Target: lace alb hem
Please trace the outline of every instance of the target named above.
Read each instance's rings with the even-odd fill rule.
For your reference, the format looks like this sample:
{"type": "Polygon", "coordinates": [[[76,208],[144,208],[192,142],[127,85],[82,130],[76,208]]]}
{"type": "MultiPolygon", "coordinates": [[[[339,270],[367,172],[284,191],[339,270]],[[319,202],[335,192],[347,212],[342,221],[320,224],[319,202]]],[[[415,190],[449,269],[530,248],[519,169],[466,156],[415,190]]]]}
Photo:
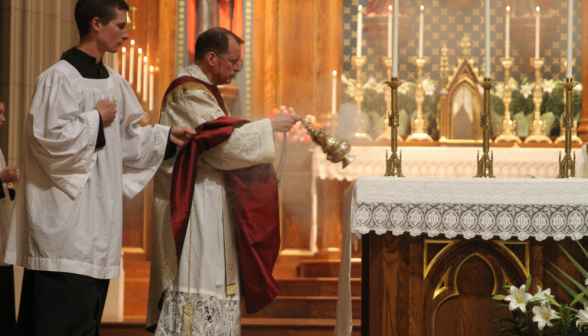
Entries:
{"type": "Polygon", "coordinates": [[[224,300],[213,296],[198,294],[190,294],[183,292],[178,292],[170,290],[166,291],[157,329],[155,336],[179,336],[183,326],[184,308],[189,299],[193,307],[191,336],[240,336],[240,319],[241,313],[239,300],[224,300]]]}

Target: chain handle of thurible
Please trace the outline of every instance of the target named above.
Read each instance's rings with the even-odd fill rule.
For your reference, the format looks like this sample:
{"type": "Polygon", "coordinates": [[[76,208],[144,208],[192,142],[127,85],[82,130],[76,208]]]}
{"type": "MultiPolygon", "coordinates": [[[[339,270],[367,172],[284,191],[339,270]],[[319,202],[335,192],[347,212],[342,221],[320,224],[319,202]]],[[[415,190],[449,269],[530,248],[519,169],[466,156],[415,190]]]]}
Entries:
{"type": "Polygon", "coordinates": [[[282,176],[286,161],[287,143],[287,132],[283,132],[283,139],[281,153],[280,157],[280,161],[277,168],[277,171],[276,176],[277,174],[278,188],[280,185],[282,176]]]}

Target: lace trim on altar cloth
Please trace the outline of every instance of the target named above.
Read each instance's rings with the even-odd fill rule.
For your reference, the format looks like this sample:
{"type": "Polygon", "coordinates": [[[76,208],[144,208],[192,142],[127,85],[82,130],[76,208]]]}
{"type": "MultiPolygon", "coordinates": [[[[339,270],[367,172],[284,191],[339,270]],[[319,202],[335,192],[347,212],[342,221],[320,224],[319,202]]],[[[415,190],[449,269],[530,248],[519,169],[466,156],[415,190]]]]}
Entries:
{"type": "Polygon", "coordinates": [[[396,235],[401,235],[405,232],[409,232],[414,237],[426,232],[431,238],[443,234],[447,238],[453,238],[460,234],[467,240],[479,235],[487,241],[498,235],[504,241],[516,236],[520,240],[526,240],[533,236],[538,242],[552,236],[556,241],[569,237],[581,238],[588,235],[588,230],[585,225],[588,221],[588,205],[522,205],[500,204],[448,204],[444,203],[430,204],[418,204],[404,203],[400,204],[386,203],[372,203],[368,204],[358,204],[356,214],[351,226],[351,232],[365,234],[374,230],[378,235],[389,231],[396,235]]]}
{"type": "Polygon", "coordinates": [[[192,317],[192,327],[191,336],[240,336],[240,321],[241,313],[239,300],[224,300],[209,295],[193,294],[168,290],[165,294],[164,300],[155,336],[179,336],[182,329],[183,311],[188,299],[188,294],[194,310],[192,317]]]}

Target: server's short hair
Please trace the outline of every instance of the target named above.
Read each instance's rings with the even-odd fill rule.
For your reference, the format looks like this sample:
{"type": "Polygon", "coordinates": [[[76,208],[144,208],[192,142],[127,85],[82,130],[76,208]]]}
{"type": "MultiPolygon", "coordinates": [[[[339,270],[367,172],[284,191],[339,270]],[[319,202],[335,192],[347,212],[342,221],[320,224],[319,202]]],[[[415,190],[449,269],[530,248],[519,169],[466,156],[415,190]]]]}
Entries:
{"type": "Polygon", "coordinates": [[[202,61],[208,52],[213,52],[219,56],[223,56],[228,52],[229,46],[229,37],[233,38],[238,44],[244,44],[243,40],[232,32],[224,28],[218,27],[214,27],[207,30],[198,36],[195,47],[195,55],[194,59],[197,61],[202,61]]]}
{"type": "Polygon", "coordinates": [[[95,17],[99,18],[102,24],[106,25],[117,16],[116,9],[128,11],[131,9],[125,0],[78,0],[77,5],[76,3],[74,14],[80,37],[82,38],[89,34],[91,30],[91,22],[95,17]]]}
{"type": "Polygon", "coordinates": [[[0,103],[4,104],[2,103],[4,103],[4,98],[3,100],[2,96],[0,96],[0,103]]]}

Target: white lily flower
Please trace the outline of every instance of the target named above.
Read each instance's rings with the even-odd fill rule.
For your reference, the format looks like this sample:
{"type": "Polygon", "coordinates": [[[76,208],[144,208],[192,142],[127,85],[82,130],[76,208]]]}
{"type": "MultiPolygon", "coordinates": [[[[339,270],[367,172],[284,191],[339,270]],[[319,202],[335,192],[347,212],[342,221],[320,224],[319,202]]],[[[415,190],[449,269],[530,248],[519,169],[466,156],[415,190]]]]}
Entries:
{"type": "Polygon", "coordinates": [[[402,94],[408,94],[410,91],[410,86],[409,82],[405,82],[399,87],[398,88],[398,92],[402,94]]]}
{"type": "Polygon", "coordinates": [[[423,80],[422,85],[426,96],[433,96],[436,90],[435,83],[432,79],[428,78],[427,78],[423,80]]]}
{"type": "Polygon", "coordinates": [[[349,79],[344,75],[342,75],[341,78],[343,85],[345,85],[345,93],[350,97],[355,97],[355,82],[353,79],[349,79]]]}
{"type": "Polygon", "coordinates": [[[362,86],[363,89],[372,90],[374,90],[377,85],[377,82],[375,78],[374,77],[370,77],[366,83],[362,86]]]}
{"type": "Polygon", "coordinates": [[[537,285],[538,291],[533,297],[533,300],[536,301],[543,303],[545,302],[548,303],[549,301],[545,295],[545,294],[549,295],[553,297],[551,294],[551,290],[550,288],[543,290],[542,289],[539,285],[538,287],[537,285]]]}
{"type": "Polygon", "coordinates": [[[498,82],[492,89],[492,94],[498,97],[498,98],[502,98],[503,97],[504,89],[504,83],[502,82],[498,82]]]}
{"type": "Polygon", "coordinates": [[[573,90],[578,92],[582,92],[583,91],[583,87],[582,83],[580,83],[574,87],[573,90]]]}
{"type": "Polygon", "coordinates": [[[555,319],[559,319],[560,317],[556,315],[555,310],[551,309],[550,303],[543,302],[540,307],[536,305],[533,309],[534,316],[532,320],[538,323],[538,328],[542,331],[545,325],[552,326],[551,320],[555,319]]]}
{"type": "Polygon", "coordinates": [[[543,92],[547,92],[551,94],[555,88],[554,80],[553,79],[547,80],[548,79],[543,79],[542,84],[543,92]]]}
{"type": "Polygon", "coordinates": [[[585,305],[584,308],[579,310],[577,315],[578,319],[576,322],[577,327],[580,328],[580,327],[588,325],[588,306],[585,305]]]}
{"type": "Polygon", "coordinates": [[[509,310],[512,311],[517,308],[521,309],[522,312],[526,312],[526,303],[534,297],[529,293],[525,292],[526,285],[521,285],[520,289],[514,286],[511,286],[510,291],[510,295],[506,296],[504,300],[510,302],[509,306],[509,310]]]}
{"type": "Polygon", "coordinates": [[[588,277],[585,281],[585,285],[588,286],[588,277]]]}
{"type": "Polygon", "coordinates": [[[384,93],[385,89],[388,86],[384,83],[386,82],[380,81],[382,82],[377,82],[376,87],[375,85],[374,90],[378,93],[384,93]]]}
{"type": "Polygon", "coordinates": [[[509,80],[509,86],[512,92],[513,91],[519,91],[519,87],[517,81],[512,77],[510,77],[509,80]]]}
{"type": "Polygon", "coordinates": [[[522,85],[521,84],[520,91],[526,100],[530,95],[532,95],[535,84],[533,83],[527,83],[522,85]]]}

